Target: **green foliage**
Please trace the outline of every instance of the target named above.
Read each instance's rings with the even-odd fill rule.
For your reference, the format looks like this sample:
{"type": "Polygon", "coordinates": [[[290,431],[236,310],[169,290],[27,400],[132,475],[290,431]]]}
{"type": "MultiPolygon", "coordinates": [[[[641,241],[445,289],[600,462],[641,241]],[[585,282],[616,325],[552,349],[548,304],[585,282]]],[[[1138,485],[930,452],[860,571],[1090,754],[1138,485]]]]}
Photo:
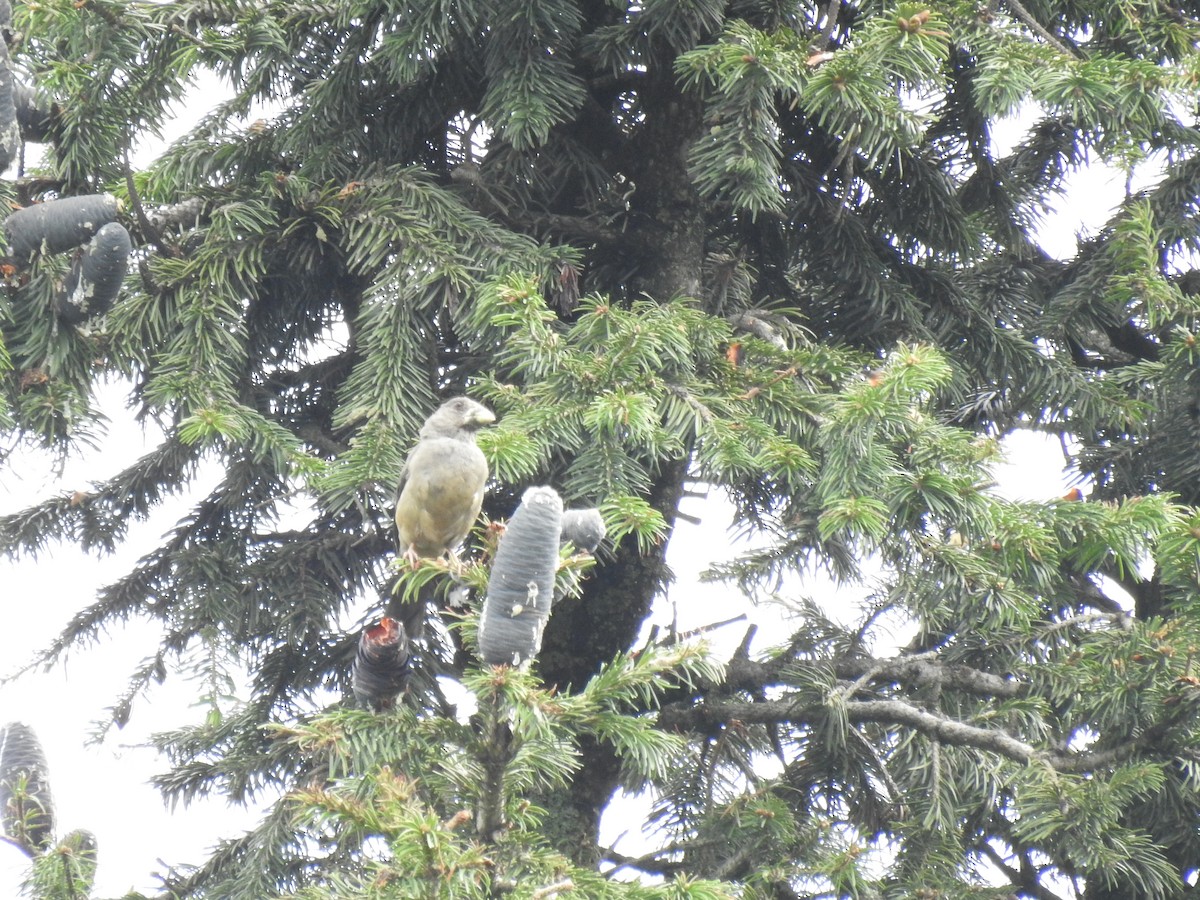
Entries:
{"type": "Polygon", "coordinates": [[[91,895],[95,876],[97,860],[97,849],[95,839],[89,832],[77,830],[68,834],[54,847],[49,849],[34,860],[32,871],[26,886],[32,897],[48,900],[84,900],[91,895]]]}
{"type": "MultiPolygon", "coordinates": [[[[16,475],[9,448],[88,454],[107,421],[94,386],[125,383],[133,414],[161,429],[161,443],[108,479],[0,516],[0,553],[43,558],[63,541],[105,554],[168,502],[188,505],[175,527],[65,623],[35,661],[49,664],[133,618],[160,630],[111,713],[123,725],[155,683],[176,673],[194,680],[203,721],[156,737],[169,769],[156,782],[176,802],[220,791],[239,802],[279,794],[258,828],[164,874],[163,896],[595,897],[1055,897],[1074,883],[1088,900],[1182,896],[1200,854],[1196,716],[1200,638],[1200,448],[1195,95],[1200,29],[1188,8],[1087,2],[824,4],[716,0],[265,3],[40,0],[17,7],[8,39],[16,80],[43,93],[42,156],[0,187],[9,205],[108,191],[136,248],[119,299],[108,313],[73,326],[52,312],[71,253],[41,253],[4,268],[0,315],[0,465],[16,475]],[[564,557],[541,654],[528,672],[477,667],[474,607],[486,589],[498,531],[526,487],[543,484],[602,513],[609,534],[594,557],[564,557]],[[486,401],[500,419],[478,437],[491,468],[485,519],[456,558],[395,564],[391,503],[404,458],[429,410],[458,393],[486,401]],[[722,667],[681,635],[642,631],[671,574],[664,560],[683,499],[698,486],[729,498],[754,550],[699,561],[728,589],[712,619],[732,619],[746,600],[774,599],[796,612],[758,653],[747,640],[722,667]],[[376,716],[348,708],[347,675],[359,629],[402,603],[432,599],[437,620],[413,643],[411,682],[397,709],[376,716]],[[1017,427],[1057,436],[1088,499],[1003,499],[993,485],[1004,434],[1017,427]],[[1051,250],[1043,227],[1081,168],[1097,161],[1129,177],[1113,211],[1088,219],[1073,251],[1051,250]],[[599,814],[620,786],[654,798],[653,826],[635,858],[599,844],[599,814]],[[127,161],[192,88],[217,78],[220,94],[188,132],[138,172],[127,161]],[[870,591],[849,609],[813,573],[870,591]]],[[[85,847],[66,840],[35,859],[29,892],[62,897],[88,892],[85,847]]]]}
{"type": "Polygon", "coordinates": [[[469,726],[447,719],[419,720],[408,709],[381,716],[345,711],[276,734],[327,779],[324,787],[297,790],[287,799],[299,821],[323,834],[333,861],[311,886],[289,896],[344,896],[482,898],[500,893],[531,897],[556,886],[600,898],[720,898],[733,896],[714,882],[681,878],[657,888],[606,881],[546,846],[537,833],[547,813],[525,799],[532,790],[562,790],[579,764],[571,746],[588,736],[609,742],[636,772],[665,771],[682,741],[664,739],[648,723],[638,729],[622,710],[656,699],[667,686],[720,676],[697,647],[645,653],[638,661],[622,660],[605,669],[577,696],[557,696],[548,692],[529,674],[503,667],[476,669],[463,680],[478,709],[469,726]],[[490,841],[480,841],[478,816],[496,807],[503,832],[490,841]]]}
{"type": "Polygon", "coordinates": [[[704,312],[693,301],[635,302],[625,308],[598,297],[584,299],[572,324],[560,327],[530,282],[510,281],[490,284],[471,323],[481,341],[498,346],[496,374],[481,386],[483,394],[502,414],[501,424],[484,445],[495,453],[497,470],[513,481],[529,477],[529,471],[509,467],[519,459],[531,466],[561,465],[556,458],[565,451],[575,454],[559,475],[567,500],[605,498],[607,519],[616,527],[615,540],[652,522],[631,502],[649,486],[661,461],[693,455],[701,478],[733,483],[767,472],[781,484],[801,484],[815,469],[798,437],[811,430],[823,386],[796,377],[802,371],[811,379],[829,379],[849,368],[851,356],[808,346],[784,352],[761,346],[762,362],[734,368],[721,359],[722,350],[736,339],[727,323],[704,312]]]}

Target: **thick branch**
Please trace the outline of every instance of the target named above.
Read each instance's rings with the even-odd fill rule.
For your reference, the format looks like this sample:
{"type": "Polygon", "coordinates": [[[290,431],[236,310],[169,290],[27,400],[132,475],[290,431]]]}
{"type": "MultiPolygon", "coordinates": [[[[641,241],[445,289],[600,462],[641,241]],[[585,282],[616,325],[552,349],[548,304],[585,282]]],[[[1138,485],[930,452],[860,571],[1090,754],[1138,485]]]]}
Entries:
{"type": "Polygon", "coordinates": [[[976,850],[988,858],[997,869],[1003,872],[1013,885],[1038,900],[1062,900],[1062,898],[1048,890],[1038,881],[1038,873],[1029,869],[1027,860],[1023,860],[1022,870],[1018,870],[1008,865],[1004,857],[987,842],[983,841],[976,845],[976,850]]]}
{"type": "MultiPolygon", "coordinates": [[[[906,726],[939,743],[972,748],[993,753],[1023,764],[1042,763],[1060,772],[1088,772],[1119,764],[1159,738],[1168,725],[1162,724],[1143,731],[1137,739],[1100,751],[1071,752],[1039,749],[1002,731],[974,726],[922,709],[900,700],[845,701],[840,707],[849,722],[906,726]]],[[[775,725],[786,723],[803,723],[828,716],[831,710],[827,704],[804,704],[785,700],[706,702],[697,705],[664,707],[659,718],[659,726],[665,729],[705,732],[734,721],[744,724],[775,725]]]]}
{"type": "Polygon", "coordinates": [[[854,722],[872,722],[884,724],[906,725],[938,742],[954,746],[966,746],[993,752],[1022,763],[1034,762],[1039,756],[1039,751],[1031,745],[1018,740],[1003,732],[973,726],[926,711],[899,700],[874,700],[870,701],[852,701],[845,704],[848,719],[854,722]]]}
{"type": "Polygon", "coordinates": [[[632,240],[621,231],[590,216],[556,214],[547,212],[532,213],[520,212],[511,212],[506,217],[511,224],[538,234],[554,234],[578,241],[601,244],[618,245],[632,240]]]}
{"type": "MultiPolygon", "coordinates": [[[[930,687],[960,691],[973,696],[1010,699],[1021,696],[1026,689],[1022,683],[1012,678],[985,672],[962,664],[946,663],[927,657],[880,659],[853,657],[834,661],[834,671],[839,679],[851,681],[863,679],[875,683],[884,682],[899,683],[914,687],[930,687]]],[[[758,691],[780,683],[784,670],[805,664],[788,653],[784,653],[766,662],[757,662],[739,655],[728,663],[726,685],[736,690],[758,691]]]]}
{"type": "Polygon", "coordinates": [[[933,659],[918,658],[914,659],[896,658],[884,660],[854,659],[841,660],[834,665],[839,679],[857,679],[869,675],[872,680],[894,681],[915,687],[928,687],[953,690],[980,697],[1015,698],[1021,696],[1026,690],[1025,685],[1015,679],[989,673],[961,664],[943,663],[933,659]]]}
{"type": "Polygon", "coordinates": [[[1019,0],[1006,0],[1007,5],[1017,18],[1056,49],[1065,54],[1077,58],[1082,58],[1078,52],[1070,48],[1038,21],[1024,6],[1019,0]]]}

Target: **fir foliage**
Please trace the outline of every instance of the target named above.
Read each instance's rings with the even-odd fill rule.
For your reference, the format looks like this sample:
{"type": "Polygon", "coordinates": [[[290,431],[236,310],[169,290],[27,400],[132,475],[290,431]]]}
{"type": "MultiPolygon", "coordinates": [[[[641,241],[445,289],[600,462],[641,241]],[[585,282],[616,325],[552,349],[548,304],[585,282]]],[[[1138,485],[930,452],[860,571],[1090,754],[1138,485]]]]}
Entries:
{"type": "MultiPolygon", "coordinates": [[[[192,677],[205,715],[157,736],[165,768],[156,781],[172,802],[215,793],[268,805],[259,828],[224,841],[208,860],[168,861],[162,897],[879,897],[1169,898],[1190,895],[1200,853],[1196,659],[1200,642],[1198,147],[1195,113],[1200,11],[1187,3],[781,3],[770,0],[452,0],[393,2],[38,0],[15,8],[0,68],[28,154],[0,191],[13,210],[0,304],[0,465],[11,470],[10,446],[85,455],[106,424],[94,387],[120,379],[136,416],[161,428],[162,442],[115,474],[0,516],[0,552],[43,559],[61,542],[106,554],[168,503],[187,504],[183,518],[123,576],[98,590],[33,662],[52,664],[134,617],[162,632],[110,712],[120,727],[163,678],[192,677]],[[592,556],[560,554],[557,602],[529,671],[480,665],[476,628],[500,529],[529,485],[550,485],[570,506],[598,508],[607,535],[592,556]],[[458,559],[396,566],[391,504],[403,460],[428,412],[462,393],[484,400],[500,419],[478,436],[492,473],[484,521],[458,559]],[[759,653],[749,639],[721,666],[685,635],[641,634],[646,615],[671,578],[664,556],[682,500],[697,484],[729,497],[756,549],[708,568],[727,591],[729,619],[745,601],[783,601],[795,615],[759,653]],[[73,323],[53,314],[86,228],[65,244],[16,242],[19,222],[108,194],[134,247],[113,308],[73,323]],[[361,626],[428,591],[447,600],[411,652],[409,688],[394,710],[354,710],[348,675],[361,626]],[[1019,426],[1059,436],[1088,499],[1005,500],[992,486],[1001,435],[1019,426]],[[1128,175],[1127,194],[1065,254],[1039,230],[1083,166],[1097,161],[1128,175]],[[653,797],[655,827],[636,857],[599,843],[599,814],[620,787],[653,797]],[[134,171],[129,158],[202,78],[222,85],[207,114],[151,163],[134,171]],[[872,586],[861,609],[802,596],[799,575],[872,586]]],[[[37,855],[27,890],[36,897],[86,895],[95,848],[71,835],[37,855]]]]}

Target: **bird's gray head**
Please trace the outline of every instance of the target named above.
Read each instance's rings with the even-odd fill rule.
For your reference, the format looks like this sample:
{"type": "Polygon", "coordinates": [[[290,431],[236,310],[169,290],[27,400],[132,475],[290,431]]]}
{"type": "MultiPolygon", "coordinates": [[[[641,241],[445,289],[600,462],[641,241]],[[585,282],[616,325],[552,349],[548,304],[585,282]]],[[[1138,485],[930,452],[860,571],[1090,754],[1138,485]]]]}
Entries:
{"type": "Polygon", "coordinates": [[[459,396],[446,401],[426,420],[419,433],[420,438],[448,437],[470,440],[477,429],[497,421],[494,413],[483,405],[465,396],[459,396]]]}

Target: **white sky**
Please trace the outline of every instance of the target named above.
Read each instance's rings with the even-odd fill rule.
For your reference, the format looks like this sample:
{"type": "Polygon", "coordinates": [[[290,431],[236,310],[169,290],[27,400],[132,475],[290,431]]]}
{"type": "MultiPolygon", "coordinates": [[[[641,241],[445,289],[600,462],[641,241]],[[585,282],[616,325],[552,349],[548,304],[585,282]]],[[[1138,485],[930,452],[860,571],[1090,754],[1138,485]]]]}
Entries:
{"type": "MultiPolygon", "coordinates": [[[[0,723],[22,720],[34,728],[46,753],[60,836],[80,826],[96,833],[100,844],[97,895],[119,896],[132,888],[151,889],[149,877],[158,857],[171,861],[196,860],[213,835],[237,833],[224,830],[226,820],[238,828],[250,821],[221,802],[193,804],[185,818],[169,819],[161,796],[145,782],[150,773],[166,769],[146,743],[149,733],[198,718],[200,711],[185,712],[198,692],[196,685],[173,677],[154,693],[151,713],[136,713],[125,730],[113,730],[102,746],[92,742],[97,723],[111,718],[106,711],[124,694],[127,675],[157,647],[155,628],[136,622],[107,636],[94,650],[73,653],[66,664],[50,672],[35,671],[0,687],[0,723]]],[[[75,547],[61,546],[38,558],[0,564],[9,626],[0,631],[0,676],[7,676],[47,645],[72,615],[93,600],[97,589],[126,573],[186,511],[184,504],[172,501],[146,522],[131,527],[130,541],[110,557],[87,556],[75,547]]],[[[46,497],[89,488],[150,448],[132,417],[118,418],[96,454],[69,462],[60,475],[42,453],[21,451],[0,484],[0,511],[12,512],[46,497]]],[[[17,896],[13,878],[23,876],[25,857],[12,846],[0,843],[0,896],[17,896]]],[[[109,385],[103,392],[106,408],[121,413],[123,390],[109,385]]]]}
{"type": "MultiPolygon", "coordinates": [[[[0,723],[23,720],[35,729],[47,754],[60,836],[77,827],[94,831],[99,843],[96,896],[119,896],[132,889],[153,892],[151,873],[164,867],[157,861],[202,863],[217,836],[236,836],[255,822],[257,815],[219,801],[196,803],[173,817],[146,779],[167,766],[144,743],[154,729],[173,727],[201,713],[187,708],[198,692],[196,686],[173,677],[135,710],[130,724],[100,745],[88,743],[95,724],[124,691],[126,674],[156,645],[155,631],[136,622],[50,673],[37,672],[0,686],[0,723]]],[[[89,557],[70,547],[60,547],[36,560],[0,564],[0,582],[7,627],[0,631],[0,677],[13,672],[56,635],[68,617],[93,600],[96,589],[127,571],[187,509],[171,502],[147,523],[133,527],[129,544],[108,558],[89,557]]],[[[717,497],[684,508],[705,520],[701,528],[680,521],[667,558],[679,579],[654,614],[653,622],[686,631],[737,615],[729,606],[730,588],[696,583],[695,576],[703,567],[736,554],[725,531],[732,511],[717,497]]],[[[113,425],[99,452],[69,463],[59,475],[39,453],[21,453],[0,479],[0,514],[14,511],[50,495],[88,489],[90,483],[112,474],[151,446],[156,436],[145,437],[122,410],[122,387],[104,388],[113,425]]],[[[1098,230],[1124,192],[1123,176],[1094,169],[1074,177],[1068,203],[1042,228],[1042,240],[1049,252],[1064,257],[1074,253],[1077,232],[1098,230]]],[[[1027,499],[1057,497],[1065,490],[1058,442],[1027,433],[1009,440],[1011,464],[998,474],[1006,494],[1027,499]]],[[[16,897],[27,860],[15,848],[0,842],[0,897],[16,897]]],[[[611,841],[628,828],[634,832],[617,848],[632,852],[638,828],[627,814],[606,817],[604,840],[611,841]]],[[[758,642],[779,636],[777,607],[746,609],[752,621],[763,623],[758,642]]],[[[743,636],[747,623],[737,623],[711,637],[725,659],[743,636]]],[[[1012,135],[1000,134],[998,143],[1010,143],[1012,135]]]]}

